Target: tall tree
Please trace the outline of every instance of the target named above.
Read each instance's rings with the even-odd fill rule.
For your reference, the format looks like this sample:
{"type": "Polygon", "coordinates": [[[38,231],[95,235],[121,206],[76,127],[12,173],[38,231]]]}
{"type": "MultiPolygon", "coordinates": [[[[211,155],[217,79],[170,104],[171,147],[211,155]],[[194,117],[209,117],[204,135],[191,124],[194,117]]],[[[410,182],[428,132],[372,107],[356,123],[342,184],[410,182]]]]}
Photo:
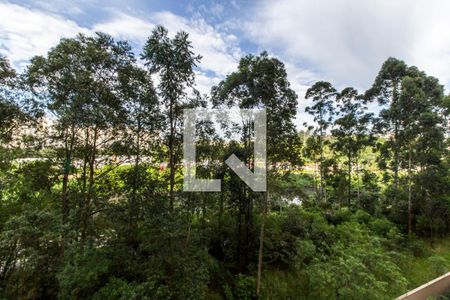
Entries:
{"type": "Polygon", "coordinates": [[[326,199],[326,195],[324,177],[324,147],[328,142],[325,138],[328,130],[331,124],[334,112],[333,104],[337,95],[337,91],[329,82],[319,81],[307,90],[305,97],[307,99],[312,99],[314,105],[306,107],[305,111],[314,117],[314,122],[316,122],[317,126],[314,130],[314,132],[317,136],[318,141],[319,163],[320,185],[318,199],[322,201],[326,199]]]}
{"type": "Polygon", "coordinates": [[[398,138],[400,129],[399,126],[399,115],[401,111],[398,104],[400,95],[400,91],[402,79],[408,74],[408,67],[403,61],[390,57],[383,64],[371,88],[365,94],[366,99],[371,100],[377,100],[380,106],[386,107],[381,110],[375,126],[378,131],[386,135],[389,135],[389,142],[384,145],[393,152],[393,158],[390,167],[393,173],[394,179],[394,187],[398,191],[399,183],[400,144],[398,138]]]}
{"type": "Polygon", "coordinates": [[[0,55],[0,143],[7,143],[11,141],[14,132],[20,128],[31,116],[39,116],[40,112],[33,97],[27,92],[25,84],[24,86],[22,76],[15,71],[11,66],[8,59],[0,55]]]}
{"type": "Polygon", "coordinates": [[[174,204],[174,197],[175,175],[179,159],[176,153],[177,149],[177,142],[180,134],[177,129],[180,124],[181,109],[183,102],[186,103],[187,92],[187,88],[193,88],[195,79],[194,69],[202,56],[196,55],[192,52],[192,44],[187,33],[182,31],[178,32],[173,39],[169,38],[167,29],[161,26],[157,26],[148,39],[144,47],[144,51],[142,56],[145,60],[151,74],[158,74],[159,80],[158,91],[163,101],[164,107],[165,122],[169,129],[167,140],[169,165],[170,170],[169,179],[169,197],[170,201],[169,208],[173,212],[174,204]]]}
{"type": "Polygon", "coordinates": [[[13,87],[14,81],[17,75],[15,71],[11,67],[8,60],[4,57],[0,56],[0,142],[3,144],[11,138],[12,132],[15,127],[15,117],[20,110],[16,104],[12,101],[11,96],[11,88],[13,87]]]}
{"type": "MultiPolygon", "coordinates": [[[[428,76],[414,67],[409,67],[402,61],[390,57],[383,65],[371,89],[367,91],[365,97],[369,99],[377,99],[379,103],[385,107],[380,113],[379,117],[375,123],[375,128],[389,140],[381,146],[380,161],[389,160],[392,152],[390,167],[394,176],[394,201],[398,203],[400,190],[399,181],[401,171],[406,169],[407,177],[407,187],[405,188],[407,196],[407,224],[408,232],[412,232],[413,222],[413,172],[418,168],[423,171],[428,163],[417,165],[418,149],[416,144],[431,132],[437,133],[430,140],[433,150],[428,147],[428,151],[436,151],[442,154],[443,135],[437,132],[442,132],[445,113],[445,107],[443,99],[443,89],[437,79],[428,76]]],[[[424,189],[423,185],[420,189],[424,189]]]]}
{"type": "Polygon", "coordinates": [[[136,246],[137,227],[137,223],[140,213],[140,203],[142,203],[143,193],[146,185],[145,181],[145,173],[149,162],[155,162],[154,158],[159,140],[159,136],[161,128],[161,114],[156,92],[149,72],[133,63],[124,68],[119,75],[119,79],[125,103],[126,115],[126,128],[131,133],[126,140],[128,146],[124,154],[135,160],[134,161],[133,171],[129,174],[128,181],[130,186],[129,205],[129,226],[127,236],[132,244],[136,246]]]}
{"type": "MultiPolygon", "coordinates": [[[[262,215],[259,240],[259,247],[257,281],[257,292],[259,295],[263,260],[264,230],[267,212],[270,207],[270,189],[272,177],[276,176],[275,169],[271,168],[273,163],[289,161],[293,166],[299,163],[300,154],[291,149],[299,149],[300,141],[293,123],[295,117],[297,104],[297,96],[290,86],[284,64],[277,59],[269,56],[265,51],[258,56],[249,55],[241,59],[237,71],[229,75],[217,87],[213,88],[213,99],[215,107],[225,106],[230,107],[235,106],[246,109],[265,108],[267,116],[267,150],[266,169],[268,173],[268,183],[262,207],[262,215]]],[[[244,143],[247,148],[251,145],[249,129],[251,128],[251,121],[244,123],[242,135],[244,143]]],[[[251,149],[247,149],[246,153],[252,153],[251,149]]],[[[250,203],[252,199],[246,201],[250,203]]]]}
{"type": "Polygon", "coordinates": [[[352,181],[352,166],[356,165],[357,174],[358,196],[358,205],[359,203],[359,175],[358,160],[360,152],[373,141],[370,132],[369,125],[373,114],[366,112],[367,108],[363,103],[363,97],[359,95],[357,90],[349,87],[341,91],[337,97],[338,116],[334,123],[334,128],[330,131],[335,138],[331,146],[340,154],[347,157],[348,197],[348,206],[351,207],[352,181]]]}
{"type": "Polygon", "coordinates": [[[70,207],[68,194],[70,174],[75,171],[74,164],[75,159],[81,159],[81,188],[82,194],[80,202],[79,221],[81,225],[81,239],[85,241],[89,224],[95,204],[91,201],[95,198],[95,181],[96,170],[100,162],[99,151],[109,154],[106,158],[109,162],[112,157],[111,147],[116,143],[124,129],[125,119],[125,111],[120,82],[120,75],[134,60],[129,44],[125,42],[115,42],[109,35],[98,33],[93,38],[80,34],[75,39],[62,39],[58,45],[50,50],[46,57],[39,56],[34,58],[27,70],[28,82],[36,91],[44,95],[46,108],[50,112],[56,117],[56,128],[59,133],[56,138],[62,146],[64,155],[63,163],[62,196],[62,218],[64,225],[67,221],[70,207]]]}
{"type": "Polygon", "coordinates": [[[413,203],[413,194],[412,196],[414,170],[418,167],[421,172],[425,171],[430,165],[434,165],[439,162],[445,148],[444,143],[444,131],[445,121],[442,116],[443,104],[443,88],[435,78],[428,76],[412,67],[410,70],[410,76],[404,77],[401,83],[401,92],[398,103],[401,113],[399,117],[399,129],[398,138],[401,142],[400,151],[401,151],[400,158],[401,163],[407,171],[408,193],[408,232],[412,233],[413,203]],[[427,159],[423,160],[426,155],[427,159]]]}

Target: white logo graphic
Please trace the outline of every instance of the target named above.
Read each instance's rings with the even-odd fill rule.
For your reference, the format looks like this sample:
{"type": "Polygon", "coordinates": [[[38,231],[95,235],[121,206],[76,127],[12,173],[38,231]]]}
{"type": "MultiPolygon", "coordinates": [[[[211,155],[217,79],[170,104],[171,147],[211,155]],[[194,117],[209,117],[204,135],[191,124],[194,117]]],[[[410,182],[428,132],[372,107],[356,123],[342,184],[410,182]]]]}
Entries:
{"type": "MultiPolygon", "coordinates": [[[[209,120],[214,116],[217,118],[223,117],[225,113],[217,110],[197,109],[184,109],[184,133],[183,147],[184,157],[183,161],[184,171],[184,178],[183,191],[192,192],[221,192],[221,183],[220,179],[196,179],[196,161],[195,130],[197,120],[209,120]]],[[[256,110],[246,109],[237,110],[241,116],[245,118],[252,118],[254,121],[254,156],[253,173],[236,155],[232,154],[225,162],[254,192],[266,192],[266,113],[265,109],[256,110]]]]}

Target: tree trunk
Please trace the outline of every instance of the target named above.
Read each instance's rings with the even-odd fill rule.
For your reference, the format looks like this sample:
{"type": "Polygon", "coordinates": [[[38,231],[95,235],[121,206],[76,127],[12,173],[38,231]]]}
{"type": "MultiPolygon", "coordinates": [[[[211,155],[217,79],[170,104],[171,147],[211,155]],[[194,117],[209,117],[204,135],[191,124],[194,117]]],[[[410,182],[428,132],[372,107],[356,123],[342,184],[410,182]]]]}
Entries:
{"type": "Polygon", "coordinates": [[[257,279],[256,292],[259,297],[260,294],[261,281],[262,271],[263,257],[264,235],[265,225],[267,214],[268,207],[269,203],[269,193],[270,192],[266,191],[264,199],[265,199],[263,207],[261,223],[259,239],[259,247],[258,258],[257,279]]]}
{"type": "MultiPolygon", "coordinates": [[[[224,191],[222,190],[221,194],[220,192],[219,209],[219,231],[221,234],[222,230],[223,222],[224,202],[224,191]]],[[[222,180],[223,182],[223,177],[225,176],[222,176],[222,180]]]]}
{"type": "Polygon", "coordinates": [[[133,245],[135,244],[137,231],[137,219],[138,214],[137,203],[138,187],[140,183],[140,172],[139,168],[140,164],[141,140],[141,112],[139,108],[137,121],[136,142],[136,149],[134,167],[134,181],[132,189],[132,194],[129,205],[129,227],[131,237],[131,241],[133,245]]]}
{"type": "MultiPolygon", "coordinates": [[[[399,167],[399,145],[398,141],[399,127],[398,120],[394,120],[394,185],[396,193],[395,193],[394,197],[394,201],[396,200],[397,196],[399,179],[398,181],[399,167]]],[[[396,110],[397,94],[398,94],[397,89],[397,82],[396,79],[393,83],[392,105],[396,110]]]]}
{"type": "Polygon", "coordinates": [[[82,211],[82,231],[81,244],[84,245],[86,240],[87,232],[88,220],[90,217],[90,209],[91,201],[93,197],[94,190],[95,172],[96,151],[98,135],[98,130],[95,126],[94,130],[92,143],[91,155],[89,159],[89,182],[87,200],[82,211]]]}
{"type": "Polygon", "coordinates": [[[319,138],[320,140],[320,164],[319,168],[320,178],[320,196],[319,198],[321,203],[323,201],[324,197],[324,192],[323,173],[323,157],[324,159],[323,150],[322,132],[321,130],[319,138]]]}
{"type": "Polygon", "coordinates": [[[355,160],[356,173],[357,183],[357,204],[360,209],[361,204],[360,201],[360,181],[359,168],[358,155],[356,155],[355,160]]]}
{"type": "Polygon", "coordinates": [[[413,145],[409,144],[408,167],[408,234],[411,235],[412,231],[412,146],[413,145]]]}
{"type": "MultiPolygon", "coordinates": [[[[69,212],[68,190],[69,177],[72,161],[74,142],[75,144],[75,123],[73,122],[71,127],[70,138],[68,142],[66,134],[65,150],[66,154],[64,165],[63,177],[62,192],[62,223],[63,225],[67,224],[68,220],[69,212]]],[[[67,237],[65,231],[63,231],[62,234],[61,253],[60,253],[62,261],[64,258],[65,250],[67,242],[67,237]]]]}
{"type": "Polygon", "coordinates": [[[170,185],[169,196],[170,200],[169,207],[170,213],[172,213],[174,208],[174,184],[175,178],[174,180],[175,175],[174,148],[174,137],[175,133],[174,114],[174,107],[173,101],[171,101],[169,111],[170,132],[169,141],[169,166],[170,170],[169,177],[170,185]]]}
{"type": "Polygon", "coordinates": [[[74,145],[75,133],[75,123],[72,123],[69,141],[68,142],[66,138],[66,156],[64,166],[63,180],[62,191],[62,223],[66,225],[69,213],[69,206],[67,194],[68,190],[69,175],[72,162],[73,149],[74,145]]]}
{"type": "Polygon", "coordinates": [[[351,163],[351,155],[349,150],[348,157],[348,206],[350,210],[351,204],[351,174],[352,170],[351,163]]]}
{"type": "Polygon", "coordinates": [[[317,178],[317,172],[318,174],[317,167],[317,160],[315,157],[314,168],[314,188],[316,196],[316,200],[318,200],[320,196],[319,197],[319,192],[317,178]]]}

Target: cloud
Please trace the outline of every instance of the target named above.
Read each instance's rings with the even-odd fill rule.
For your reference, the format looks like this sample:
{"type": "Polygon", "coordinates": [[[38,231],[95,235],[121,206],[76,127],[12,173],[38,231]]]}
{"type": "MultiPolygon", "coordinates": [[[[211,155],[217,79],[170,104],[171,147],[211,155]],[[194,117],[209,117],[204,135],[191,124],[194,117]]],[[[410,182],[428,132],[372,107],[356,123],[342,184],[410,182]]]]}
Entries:
{"type": "Polygon", "coordinates": [[[312,105],[312,100],[306,100],[304,97],[308,88],[316,81],[320,80],[317,75],[310,71],[304,68],[301,68],[292,63],[287,62],[285,65],[289,81],[291,84],[291,88],[297,93],[298,97],[298,104],[296,118],[294,122],[298,128],[302,128],[304,123],[313,124],[313,117],[305,112],[305,107],[312,105]]]}
{"type": "Polygon", "coordinates": [[[17,67],[23,66],[33,55],[43,55],[63,37],[72,37],[81,32],[87,33],[88,30],[79,26],[74,22],[50,13],[45,13],[39,10],[29,9],[14,4],[4,3],[0,3],[0,49],[1,53],[7,56],[14,64],[17,67]]]}
{"type": "MultiPolygon", "coordinates": [[[[200,15],[189,19],[166,11],[152,13],[143,18],[138,17],[115,10],[109,9],[110,16],[104,20],[99,21],[88,29],[67,18],[56,14],[52,11],[27,8],[19,5],[8,3],[0,3],[0,51],[10,59],[16,67],[23,67],[33,55],[43,55],[63,37],[73,37],[78,33],[92,34],[97,31],[105,32],[118,39],[125,39],[133,42],[139,52],[155,25],[160,24],[166,27],[172,35],[181,30],[188,32],[194,48],[194,52],[203,56],[199,67],[202,80],[202,84],[206,84],[206,77],[214,78],[214,82],[235,70],[238,61],[241,55],[236,36],[225,32],[206,22],[200,15]]],[[[207,85],[203,85],[203,91],[207,85]]]]}
{"type": "Polygon", "coordinates": [[[211,87],[218,84],[221,80],[222,79],[221,77],[213,76],[209,76],[203,72],[199,71],[198,70],[195,74],[196,83],[196,87],[199,92],[203,95],[209,95],[211,90],[211,87]]]}
{"type": "Polygon", "coordinates": [[[450,83],[450,39],[447,38],[450,21],[447,14],[450,10],[450,2],[445,0],[417,1],[400,0],[394,1],[387,0],[379,1],[340,0],[342,1],[326,0],[309,1],[305,0],[265,0],[255,7],[251,19],[245,27],[249,37],[256,43],[282,53],[291,61],[296,61],[311,70],[322,75],[325,80],[329,80],[339,86],[352,85],[366,89],[371,83],[382,63],[387,57],[392,56],[404,59],[407,63],[416,65],[431,75],[438,76],[448,87],[450,83]]]}
{"type": "Polygon", "coordinates": [[[212,71],[217,75],[222,77],[231,72],[236,70],[237,64],[239,59],[242,54],[237,42],[237,37],[231,34],[225,33],[218,30],[213,26],[208,24],[202,17],[190,19],[178,16],[169,12],[161,12],[153,15],[151,19],[156,23],[163,25],[168,28],[169,32],[173,34],[181,30],[188,32],[194,48],[195,52],[203,57],[199,67],[204,71],[212,71]]]}
{"type": "Polygon", "coordinates": [[[166,11],[151,14],[145,19],[140,18],[116,12],[111,20],[94,25],[92,30],[105,32],[117,38],[125,39],[133,41],[140,47],[142,47],[156,24],[165,26],[169,30],[169,35],[173,36],[179,31],[184,31],[189,34],[189,38],[192,42],[194,52],[201,55],[202,57],[197,74],[197,83],[199,90],[203,93],[207,93],[213,84],[216,84],[229,73],[235,71],[239,59],[242,54],[238,44],[236,36],[220,31],[212,25],[208,24],[203,18],[198,16],[190,19],[179,16],[166,11]]]}
{"type": "Polygon", "coordinates": [[[155,25],[155,24],[145,20],[119,12],[115,12],[113,18],[105,22],[95,24],[92,29],[92,30],[96,32],[98,31],[107,33],[118,39],[123,39],[130,40],[137,43],[139,45],[143,45],[145,41],[150,34],[155,25]]]}
{"type": "Polygon", "coordinates": [[[64,14],[71,15],[78,15],[83,13],[82,5],[79,5],[85,1],[83,0],[74,1],[56,0],[33,0],[33,4],[38,7],[43,9],[43,10],[55,13],[59,13],[64,12],[64,14]]]}
{"type": "Polygon", "coordinates": [[[238,61],[241,55],[241,51],[238,45],[236,36],[220,31],[212,25],[208,24],[203,18],[198,16],[190,19],[176,15],[167,11],[163,11],[148,15],[146,19],[139,18],[118,12],[114,12],[114,18],[105,22],[99,23],[92,27],[94,31],[100,31],[108,33],[115,37],[132,40],[137,42],[138,46],[142,47],[155,25],[163,25],[169,30],[169,34],[173,36],[179,31],[184,31],[188,33],[196,54],[200,54],[202,58],[199,68],[204,72],[212,72],[218,76],[223,77],[227,74],[235,70],[238,61]]]}

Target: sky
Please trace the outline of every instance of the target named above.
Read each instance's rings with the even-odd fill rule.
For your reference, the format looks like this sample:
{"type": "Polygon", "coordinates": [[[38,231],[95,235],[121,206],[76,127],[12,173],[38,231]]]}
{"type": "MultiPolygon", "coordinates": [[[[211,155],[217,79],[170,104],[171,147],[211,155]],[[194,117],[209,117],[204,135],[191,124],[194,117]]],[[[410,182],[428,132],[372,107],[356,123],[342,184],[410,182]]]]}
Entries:
{"type": "Polygon", "coordinates": [[[330,81],[338,90],[351,85],[362,92],[369,88],[382,64],[389,57],[396,57],[438,78],[448,91],[450,87],[450,0],[383,0],[373,1],[351,0],[185,0],[158,0],[148,1],[140,0],[118,1],[81,0],[75,1],[53,0],[0,1],[0,54],[6,55],[17,69],[23,69],[34,55],[43,55],[63,37],[73,37],[78,33],[93,34],[98,31],[107,33],[118,39],[128,40],[138,54],[155,25],[164,25],[172,35],[181,30],[188,32],[195,52],[203,57],[196,71],[197,88],[204,93],[208,93],[210,88],[236,69],[239,59],[246,54],[258,54],[265,50],[285,63],[291,85],[299,96],[299,107],[296,123],[310,122],[311,118],[304,113],[304,108],[311,103],[304,99],[306,89],[318,80],[330,81]]]}

